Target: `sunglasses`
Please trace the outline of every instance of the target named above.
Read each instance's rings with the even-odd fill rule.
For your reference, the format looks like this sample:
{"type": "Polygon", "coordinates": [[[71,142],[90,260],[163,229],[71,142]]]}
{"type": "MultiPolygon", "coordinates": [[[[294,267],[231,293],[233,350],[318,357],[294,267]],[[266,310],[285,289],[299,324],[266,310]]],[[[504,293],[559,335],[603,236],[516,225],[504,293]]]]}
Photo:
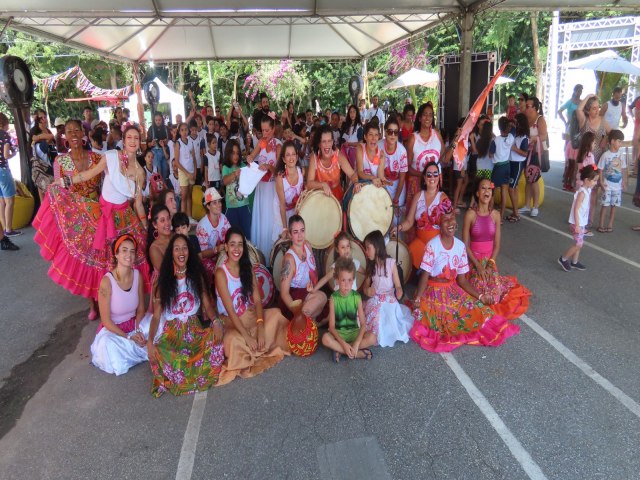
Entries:
{"type": "Polygon", "coordinates": [[[430,178],[435,178],[439,177],[439,172],[426,172],[425,175],[425,177],[430,178]]]}
{"type": "Polygon", "coordinates": [[[395,136],[398,135],[399,131],[400,130],[394,129],[386,129],[386,133],[387,135],[391,135],[395,136]]]}

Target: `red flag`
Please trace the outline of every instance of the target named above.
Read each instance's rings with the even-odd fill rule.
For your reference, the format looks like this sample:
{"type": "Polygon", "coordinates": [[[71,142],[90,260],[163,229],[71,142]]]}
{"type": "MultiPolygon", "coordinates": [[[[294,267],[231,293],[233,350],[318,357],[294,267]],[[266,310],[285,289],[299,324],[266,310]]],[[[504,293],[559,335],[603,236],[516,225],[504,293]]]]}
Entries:
{"type": "Polygon", "coordinates": [[[480,115],[489,93],[499,78],[503,73],[509,62],[507,59],[501,66],[477,99],[470,110],[462,126],[456,142],[456,146],[453,152],[453,157],[457,167],[461,169],[464,159],[467,154],[468,137],[475,126],[480,115]]]}

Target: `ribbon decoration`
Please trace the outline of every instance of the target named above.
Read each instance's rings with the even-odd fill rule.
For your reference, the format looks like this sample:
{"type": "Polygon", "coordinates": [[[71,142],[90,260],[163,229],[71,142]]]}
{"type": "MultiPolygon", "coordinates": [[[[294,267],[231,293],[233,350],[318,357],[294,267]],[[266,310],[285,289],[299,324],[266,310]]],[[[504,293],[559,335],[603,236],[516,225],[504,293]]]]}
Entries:
{"type": "Polygon", "coordinates": [[[105,89],[95,86],[86,76],[82,71],[79,66],[74,66],[61,73],[39,80],[43,83],[45,90],[52,91],[56,89],[61,81],[75,78],[77,88],[89,96],[107,96],[128,97],[131,93],[132,87],[128,86],[118,89],[105,89]]]}

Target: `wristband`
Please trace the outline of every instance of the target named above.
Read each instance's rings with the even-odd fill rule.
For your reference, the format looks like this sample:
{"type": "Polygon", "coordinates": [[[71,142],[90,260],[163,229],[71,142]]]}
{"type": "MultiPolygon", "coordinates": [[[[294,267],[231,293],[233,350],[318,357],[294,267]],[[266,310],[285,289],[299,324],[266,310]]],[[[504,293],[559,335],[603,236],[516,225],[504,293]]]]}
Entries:
{"type": "Polygon", "coordinates": [[[264,319],[260,318],[259,317],[256,321],[256,324],[259,324],[264,322],[264,319]]]}

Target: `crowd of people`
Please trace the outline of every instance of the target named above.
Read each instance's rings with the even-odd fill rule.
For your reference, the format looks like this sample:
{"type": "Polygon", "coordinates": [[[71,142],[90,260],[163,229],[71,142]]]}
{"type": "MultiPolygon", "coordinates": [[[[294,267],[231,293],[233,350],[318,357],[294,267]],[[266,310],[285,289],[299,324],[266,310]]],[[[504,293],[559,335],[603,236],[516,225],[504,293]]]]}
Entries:
{"type": "MultiPolygon", "coordinates": [[[[346,359],[372,359],[374,346],[388,347],[411,339],[430,352],[447,352],[465,344],[497,346],[520,330],[512,321],[527,311],[530,292],[513,277],[501,275],[497,265],[504,223],[518,223],[521,214],[539,215],[539,180],[548,146],[547,126],[538,99],[521,93],[518,106],[512,98],[494,136],[492,119],[482,115],[469,139],[468,154],[463,163],[451,162],[456,137],[436,129],[434,107],[430,102],[386,116],[375,98],[371,107],[350,105],[345,112],[308,110],[297,115],[291,102],[279,115],[271,110],[268,97],[262,94],[253,115],[246,116],[235,101],[225,117],[208,105],[198,110],[193,99],[189,117],[170,123],[158,112],[146,133],[118,107],[108,125],[94,120],[88,108],[81,119],[54,122],[57,134],[48,131],[46,116],[37,113],[31,137],[35,161],[52,168],[34,169],[43,202],[33,222],[41,255],[50,263],[49,276],[68,291],[88,299],[90,320],[101,319],[91,350],[93,364],[108,373],[122,374],[138,363],[150,361],[153,395],[190,393],[259,374],[291,354],[309,356],[322,344],[336,363],[346,359]],[[344,224],[331,243],[332,261],[324,262],[328,251],[312,247],[306,233],[323,220],[299,215],[301,199],[314,192],[336,201],[344,211],[344,224]],[[385,190],[394,210],[388,230],[373,228],[358,242],[350,233],[349,203],[366,187],[385,190]],[[408,243],[408,266],[387,253],[389,240],[408,243]],[[194,190],[201,188],[205,215],[194,221],[194,190]],[[525,207],[518,209],[518,184],[525,176],[525,207]],[[457,239],[457,215],[461,215],[462,235],[457,239]],[[500,205],[494,205],[494,190],[501,191],[500,205]],[[365,263],[358,261],[354,248],[362,250],[365,263]],[[506,213],[506,199],[511,198],[512,212],[506,213]]],[[[578,260],[596,182],[603,191],[599,231],[613,230],[614,211],[620,200],[615,178],[624,190],[627,173],[615,154],[622,138],[601,113],[595,97],[574,98],[579,145],[574,163],[567,161],[566,186],[578,187],[569,222],[577,244],[558,260],[565,270],[586,268],[578,260]],[[604,226],[605,207],[610,207],[610,221],[604,226]]],[[[0,174],[11,152],[5,148],[0,154],[0,174]]],[[[4,120],[0,115],[0,148],[4,120]]]]}

